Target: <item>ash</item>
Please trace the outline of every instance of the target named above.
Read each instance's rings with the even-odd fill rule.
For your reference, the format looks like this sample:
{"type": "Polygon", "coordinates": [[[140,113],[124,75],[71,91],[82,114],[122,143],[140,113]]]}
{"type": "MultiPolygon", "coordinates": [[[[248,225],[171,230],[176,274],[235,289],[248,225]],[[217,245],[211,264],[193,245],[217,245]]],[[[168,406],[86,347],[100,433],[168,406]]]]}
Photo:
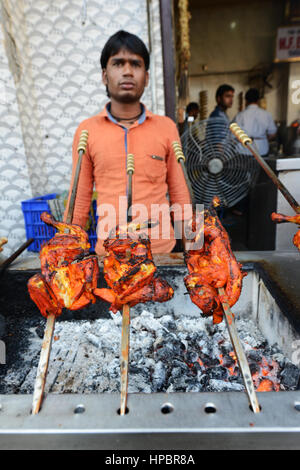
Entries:
{"type": "MultiPolygon", "coordinates": [[[[181,316],[165,313],[159,318],[145,309],[140,314],[131,318],[130,345],[129,393],[225,391],[244,391],[243,380],[234,356],[231,343],[225,323],[213,326],[211,318],[181,316]]],[[[64,321],[56,322],[51,354],[46,388],[46,392],[59,393],[95,393],[120,391],[120,349],[122,316],[119,312],[110,318],[90,320],[64,321]]],[[[277,390],[294,390],[298,388],[300,370],[282,354],[276,345],[270,347],[252,320],[237,319],[236,324],[242,344],[248,358],[252,374],[258,374],[263,363],[264,369],[264,378],[269,378],[277,390]]],[[[1,380],[1,393],[32,393],[35,379],[42,341],[44,323],[29,328],[29,342],[20,362],[8,368],[5,375],[1,380]]]]}

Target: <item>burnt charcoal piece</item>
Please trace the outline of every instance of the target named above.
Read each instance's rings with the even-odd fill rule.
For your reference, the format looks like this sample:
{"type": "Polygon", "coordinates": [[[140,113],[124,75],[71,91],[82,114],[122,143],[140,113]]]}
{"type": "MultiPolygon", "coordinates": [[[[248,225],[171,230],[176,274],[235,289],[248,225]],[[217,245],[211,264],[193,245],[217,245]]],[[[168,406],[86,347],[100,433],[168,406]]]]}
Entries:
{"type": "Polygon", "coordinates": [[[209,379],[223,380],[227,380],[228,376],[228,371],[225,367],[219,366],[217,367],[212,367],[207,370],[207,374],[209,379]]]}
{"type": "Polygon", "coordinates": [[[159,359],[171,363],[175,357],[183,357],[184,352],[185,348],[184,344],[177,338],[171,335],[166,335],[160,343],[155,351],[155,359],[159,359]]]}
{"type": "Polygon", "coordinates": [[[206,367],[218,366],[220,363],[219,359],[215,357],[210,356],[205,354],[200,353],[199,356],[199,357],[203,363],[206,367]]]}
{"type": "Polygon", "coordinates": [[[249,367],[250,369],[251,375],[253,375],[258,372],[260,371],[260,367],[259,364],[252,362],[254,363],[249,363],[249,367]]]}
{"type": "Polygon", "coordinates": [[[240,373],[235,369],[236,374],[234,375],[230,375],[228,379],[229,382],[233,383],[244,384],[243,379],[240,373]]]}
{"type": "Polygon", "coordinates": [[[287,363],[285,366],[284,370],[282,371],[280,375],[281,383],[286,389],[290,390],[294,390],[299,389],[300,371],[293,363],[287,363]]]}
{"type": "MultiPolygon", "coordinates": [[[[168,383],[169,386],[172,386],[174,392],[195,391],[201,391],[202,387],[197,378],[195,378],[185,375],[185,376],[181,374],[179,377],[173,377],[173,375],[170,376],[168,383]]],[[[176,375],[177,373],[179,371],[176,371],[176,375]]],[[[173,374],[173,370],[172,373],[173,374]]]]}
{"type": "Polygon", "coordinates": [[[175,367],[179,367],[182,373],[187,373],[188,370],[189,372],[189,368],[186,363],[180,361],[176,359],[174,359],[172,363],[173,366],[175,367]]]}
{"type": "Polygon", "coordinates": [[[186,355],[186,362],[190,364],[197,362],[198,358],[199,358],[199,354],[195,351],[188,351],[186,355]]]}
{"type": "Polygon", "coordinates": [[[152,376],[153,390],[158,392],[163,390],[165,382],[166,382],[167,371],[166,367],[162,361],[160,361],[155,364],[155,368],[152,374],[152,376]]]}
{"type": "Polygon", "coordinates": [[[40,339],[43,339],[44,335],[45,325],[46,324],[42,323],[36,327],[35,330],[35,331],[37,335],[40,339]]]}
{"type": "Polygon", "coordinates": [[[251,350],[247,353],[247,357],[249,361],[254,361],[252,362],[260,363],[262,359],[262,355],[263,355],[261,351],[257,350],[251,350]]]}
{"type": "Polygon", "coordinates": [[[239,383],[240,382],[227,382],[222,380],[212,379],[211,379],[207,388],[207,391],[215,392],[230,391],[243,391],[244,389],[244,385],[239,383]]]}
{"type": "Polygon", "coordinates": [[[228,355],[224,355],[222,361],[223,366],[226,367],[230,367],[234,366],[235,362],[235,361],[232,357],[228,355]]]}
{"type": "Polygon", "coordinates": [[[194,362],[191,367],[191,369],[190,369],[193,374],[201,374],[202,372],[202,368],[200,364],[198,363],[200,362],[194,362]]]}

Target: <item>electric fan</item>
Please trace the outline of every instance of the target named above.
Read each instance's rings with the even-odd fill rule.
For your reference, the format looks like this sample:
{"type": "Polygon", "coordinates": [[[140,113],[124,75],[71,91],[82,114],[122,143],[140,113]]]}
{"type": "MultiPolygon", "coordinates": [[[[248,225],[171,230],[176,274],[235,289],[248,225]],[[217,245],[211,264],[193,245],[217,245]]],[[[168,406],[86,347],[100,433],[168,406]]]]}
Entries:
{"type": "Polygon", "coordinates": [[[223,118],[211,118],[192,123],[181,136],[181,140],[184,154],[186,158],[186,166],[193,190],[196,203],[209,205],[214,196],[218,196],[221,201],[221,205],[228,208],[233,206],[247,195],[251,187],[255,184],[259,171],[259,166],[253,157],[237,140],[230,131],[228,122],[223,118]]]}

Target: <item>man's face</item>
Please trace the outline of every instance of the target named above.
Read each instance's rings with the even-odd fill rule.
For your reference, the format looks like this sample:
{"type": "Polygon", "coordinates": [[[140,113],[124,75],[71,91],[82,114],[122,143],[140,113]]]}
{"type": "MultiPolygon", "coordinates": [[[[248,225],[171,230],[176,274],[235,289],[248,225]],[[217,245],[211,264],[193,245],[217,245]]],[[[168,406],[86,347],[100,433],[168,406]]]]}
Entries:
{"type": "Polygon", "coordinates": [[[109,94],[111,98],[118,102],[125,103],[133,103],[138,101],[142,95],[145,87],[148,85],[149,77],[148,71],[146,71],[144,61],[142,57],[124,49],[121,49],[118,53],[110,57],[106,66],[102,73],[103,84],[108,87],[109,94]]]}
{"type": "Polygon", "coordinates": [[[218,104],[227,109],[227,108],[231,108],[233,103],[234,93],[233,91],[225,91],[222,96],[218,98],[218,104]]]}

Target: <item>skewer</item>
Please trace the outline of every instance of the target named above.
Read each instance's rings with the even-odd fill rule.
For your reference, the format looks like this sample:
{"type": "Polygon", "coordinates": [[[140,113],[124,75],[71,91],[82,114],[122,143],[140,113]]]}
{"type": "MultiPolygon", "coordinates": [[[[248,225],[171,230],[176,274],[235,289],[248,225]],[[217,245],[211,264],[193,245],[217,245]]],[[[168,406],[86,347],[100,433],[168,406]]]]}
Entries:
{"type": "MultiPolygon", "coordinates": [[[[34,388],[32,410],[32,414],[36,414],[39,412],[42,402],[46,382],[48,367],[55,324],[55,315],[51,314],[47,318],[43,341],[41,351],[34,388]]],[[[64,222],[71,224],[73,216],[75,201],[81,166],[82,156],[86,150],[88,135],[88,131],[84,129],[81,133],[77,149],[79,154],[72,187],[70,201],[67,214],[65,218],[64,222]]]]}
{"type": "MultiPolygon", "coordinates": [[[[35,239],[31,238],[24,243],[8,258],[0,265],[0,277],[1,277],[10,264],[28,247],[29,247],[34,240],[35,239]]],[[[6,240],[3,244],[7,242],[7,238],[6,240]]]]}
{"type": "MultiPolygon", "coordinates": [[[[248,362],[244,351],[240,341],[234,320],[234,318],[228,303],[223,301],[222,305],[226,322],[230,337],[241,372],[243,377],[244,383],[251,407],[254,413],[260,413],[260,408],[254,386],[248,362]]],[[[219,296],[224,296],[225,294],[224,288],[219,288],[218,290],[219,296]]]]}
{"type": "MultiPolygon", "coordinates": [[[[235,325],[234,318],[228,303],[223,301],[222,305],[229,334],[243,378],[247,394],[254,413],[260,412],[260,409],[255,390],[248,362],[245,354],[239,339],[238,333],[235,325]]],[[[185,160],[180,143],[176,142],[173,142],[173,149],[178,162],[180,162],[183,169],[185,160]]],[[[190,189],[191,185],[186,171],[184,171],[185,180],[189,189],[190,189]]],[[[223,288],[218,289],[219,296],[223,296],[225,292],[223,288]]],[[[193,193],[190,193],[191,200],[194,208],[195,204],[193,193]]],[[[213,206],[209,210],[214,211],[213,206]]]]}
{"type": "Polygon", "coordinates": [[[196,206],[194,194],[190,180],[188,176],[187,171],[185,165],[185,157],[183,153],[181,144],[179,142],[175,141],[172,144],[175,155],[178,163],[180,163],[184,176],[189,192],[191,200],[193,212],[195,211],[196,206]]]}
{"type": "MultiPolygon", "coordinates": [[[[121,384],[121,398],[120,415],[125,415],[126,411],[127,400],[128,392],[128,380],[129,358],[129,351],[130,329],[130,307],[128,304],[124,304],[122,311],[122,327],[121,350],[121,362],[120,366],[121,384]]],[[[127,199],[127,222],[131,222],[132,218],[130,211],[132,204],[132,176],[134,172],[134,154],[128,154],[127,157],[128,190],[127,199]]]]}
{"type": "Polygon", "coordinates": [[[37,414],[40,409],[43,397],[46,381],[48,366],[50,355],[53,335],[55,323],[55,315],[52,314],[47,317],[46,327],[45,328],[43,341],[41,350],[36,379],[35,381],[34,388],[32,407],[32,414],[37,414]]]}
{"type": "Polygon", "coordinates": [[[122,327],[121,350],[121,394],[121,398],[120,415],[124,415],[126,413],[128,384],[129,354],[129,349],[130,327],[130,308],[128,304],[124,304],[122,312],[122,327]]]}
{"type": "Polygon", "coordinates": [[[300,214],[300,206],[298,202],[294,198],[285,186],[279,179],[270,167],[257,151],[252,144],[252,140],[236,123],[232,123],[229,127],[231,131],[234,135],[242,144],[245,147],[251,152],[259,164],[270,178],[279,190],[296,213],[300,214]]]}

